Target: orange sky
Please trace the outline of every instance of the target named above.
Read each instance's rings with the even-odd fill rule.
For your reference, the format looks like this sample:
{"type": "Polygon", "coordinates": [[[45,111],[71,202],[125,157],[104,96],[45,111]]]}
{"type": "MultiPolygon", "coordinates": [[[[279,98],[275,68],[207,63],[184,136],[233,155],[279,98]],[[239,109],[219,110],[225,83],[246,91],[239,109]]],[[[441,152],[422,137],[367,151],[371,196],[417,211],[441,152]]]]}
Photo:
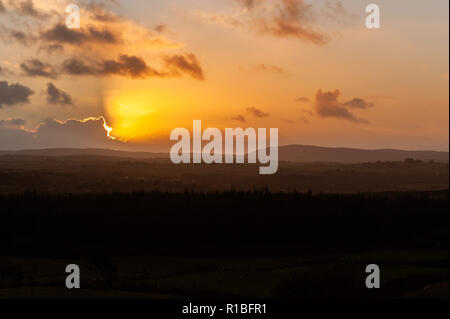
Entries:
{"type": "MultiPolygon", "coordinates": [[[[14,7],[4,0],[0,21],[3,35],[0,39],[0,79],[10,84],[18,83],[34,91],[28,100],[12,105],[0,104],[0,133],[10,139],[17,133],[37,134],[36,127],[45,119],[54,119],[63,123],[69,119],[81,120],[90,117],[104,116],[108,125],[113,128],[112,135],[129,142],[139,140],[144,149],[156,149],[155,140],[167,141],[171,130],[180,126],[190,128],[194,119],[202,120],[203,126],[226,127],[279,127],[280,144],[306,144],[368,148],[391,148],[448,150],[448,0],[435,0],[431,5],[423,1],[378,1],[382,14],[382,24],[380,30],[369,30],[364,25],[366,1],[328,1],[264,0],[249,6],[238,0],[210,1],[205,0],[163,1],[122,1],[117,4],[107,1],[98,1],[100,7],[81,3],[81,34],[57,33],[55,27],[65,19],[65,1],[34,1],[31,10],[25,11],[19,0],[14,7]],[[71,96],[72,104],[54,100],[50,104],[47,82],[71,96]],[[75,58],[84,63],[83,74],[77,73],[68,67],[67,61],[75,58]],[[5,125],[14,119],[24,119],[22,126],[5,125]],[[47,67],[43,69],[29,61],[36,58],[47,67]],[[49,53],[48,46],[57,44],[62,48],[49,53]],[[19,30],[27,37],[16,36],[19,30]]],[[[0,148],[10,147],[11,143],[3,143],[0,135],[0,148]]],[[[38,147],[46,147],[44,140],[38,147]]]]}

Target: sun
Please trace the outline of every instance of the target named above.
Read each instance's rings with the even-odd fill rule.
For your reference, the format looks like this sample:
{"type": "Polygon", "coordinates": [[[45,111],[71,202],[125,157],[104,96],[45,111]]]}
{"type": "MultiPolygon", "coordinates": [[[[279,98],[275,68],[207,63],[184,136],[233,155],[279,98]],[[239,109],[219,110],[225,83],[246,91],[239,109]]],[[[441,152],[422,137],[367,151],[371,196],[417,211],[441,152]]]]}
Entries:
{"type": "Polygon", "coordinates": [[[158,110],[150,94],[145,92],[117,92],[113,93],[109,93],[105,98],[105,112],[110,122],[110,125],[113,129],[113,135],[118,138],[124,140],[130,140],[146,136],[150,136],[158,131],[160,127],[160,123],[158,123],[158,110]]]}

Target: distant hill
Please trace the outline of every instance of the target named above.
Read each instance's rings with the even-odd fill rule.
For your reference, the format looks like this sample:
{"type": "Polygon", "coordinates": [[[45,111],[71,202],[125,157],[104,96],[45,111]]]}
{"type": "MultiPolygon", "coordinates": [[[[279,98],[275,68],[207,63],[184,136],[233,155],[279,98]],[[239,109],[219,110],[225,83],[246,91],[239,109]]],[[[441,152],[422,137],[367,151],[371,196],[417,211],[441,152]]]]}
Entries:
{"type": "Polygon", "coordinates": [[[62,148],[58,149],[48,149],[32,150],[10,151],[0,151],[0,155],[10,155],[33,156],[63,157],[80,156],[101,156],[108,157],[131,158],[137,159],[160,158],[168,158],[168,154],[164,153],[138,152],[134,152],[122,151],[106,149],[88,149],[66,148],[62,148]]]}
{"type": "MultiPolygon", "coordinates": [[[[280,161],[298,162],[324,162],[347,163],[355,163],[385,161],[403,161],[409,158],[417,160],[428,161],[432,160],[442,162],[449,162],[449,152],[425,151],[408,151],[388,149],[369,150],[346,148],[334,148],[300,145],[290,145],[279,147],[279,157],[280,161]]],[[[34,150],[12,151],[0,151],[0,155],[44,156],[55,157],[84,156],[101,156],[125,158],[144,159],[158,158],[159,159],[169,158],[168,153],[132,152],[104,149],[76,149],[50,149],[34,150]]]]}
{"type": "Polygon", "coordinates": [[[325,162],[348,163],[377,162],[375,161],[403,161],[408,158],[425,161],[429,161],[431,160],[445,162],[449,161],[449,152],[423,151],[408,151],[388,149],[368,150],[345,148],[333,148],[299,145],[291,145],[289,146],[284,146],[279,148],[279,157],[281,161],[304,162],[325,162]]]}

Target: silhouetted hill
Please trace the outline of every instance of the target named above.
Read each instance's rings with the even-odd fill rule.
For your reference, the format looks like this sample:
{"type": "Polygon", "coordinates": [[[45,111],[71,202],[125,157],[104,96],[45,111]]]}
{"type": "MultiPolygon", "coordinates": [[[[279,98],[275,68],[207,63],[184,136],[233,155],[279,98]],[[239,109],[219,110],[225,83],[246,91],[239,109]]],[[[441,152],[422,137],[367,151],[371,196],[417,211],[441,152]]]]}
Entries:
{"type": "Polygon", "coordinates": [[[301,145],[291,145],[289,146],[284,146],[279,148],[279,158],[284,161],[301,162],[325,162],[348,163],[357,163],[383,161],[403,161],[408,158],[425,161],[431,161],[429,160],[448,162],[449,160],[449,152],[423,151],[408,151],[389,149],[367,150],[347,148],[332,148],[301,145]]]}
{"type": "Polygon", "coordinates": [[[129,158],[138,159],[161,158],[168,158],[168,154],[164,153],[140,152],[132,152],[115,150],[105,149],[88,149],[66,148],[59,149],[48,149],[32,150],[10,151],[0,151],[0,155],[11,155],[34,156],[63,157],[72,156],[103,156],[110,157],[129,158]]]}
{"type": "MultiPolygon", "coordinates": [[[[279,147],[279,157],[280,161],[296,162],[324,162],[347,163],[358,163],[384,161],[403,161],[409,158],[417,160],[428,161],[432,160],[442,162],[449,162],[449,152],[425,151],[408,151],[389,149],[368,150],[347,148],[334,148],[300,145],[290,145],[279,147]]],[[[103,156],[139,159],[164,158],[169,159],[168,153],[134,152],[123,151],[104,149],[72,149],[48,149],[34,150],[12,151],[0,151],[0,155],[21,155],[58,157],[69,156],[103,156]]]]}

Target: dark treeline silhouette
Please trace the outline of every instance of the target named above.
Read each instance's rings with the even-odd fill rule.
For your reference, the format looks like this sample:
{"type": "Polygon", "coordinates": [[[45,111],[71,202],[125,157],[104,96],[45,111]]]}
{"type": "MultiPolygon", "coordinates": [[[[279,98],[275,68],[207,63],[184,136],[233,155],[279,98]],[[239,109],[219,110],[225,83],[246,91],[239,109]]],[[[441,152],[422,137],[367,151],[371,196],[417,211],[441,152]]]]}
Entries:
{"type": "Polygon", "coordinates": [[[55,257],[78,256],[89,253],[123,254],[153,254],[213,256],[255,256],[294,255],[381,249],[446,249],[448,245],[448,192],[356,194],[350,195],[318,195],[294,193],[275,194],[263,190],[251,192],[231,192],[208,194],[186,192],[181,194],[159,192],[99,195],[41,195],[34,193],[0,197],[1,242],[0,251],[5,254],[41,254],[55,257]]]}
{"type": "Polygon", "coordinates": [[[31,291],[37,291],[32,297],[55,297],[68,295],[64,285],[64,266],[70,263],[81,264],[83,287],[76,296],[127,296],[131,293],[160,298],[168,295],[185,298],[226,298],[243,297],[266,298],[342,298],[419,297],[426,291],[438,291],[438,297],[448,297],[448,191],[422,192],[397,192],[350,194],[272,193],[267,190],[257,190],[248,192],[199,193],[195,192],[173,193],[153,192],[147,193],[79,194],[46,194],[30,192],[17,195],[0,196],[0,298],[31,291]],[[371,263],[380,263],[383,273],[383,289],[369,291],[365,286],[365,266],[371,263]],[[20,291],[21,287],[33,287],[37,290],[20,291]]]}

